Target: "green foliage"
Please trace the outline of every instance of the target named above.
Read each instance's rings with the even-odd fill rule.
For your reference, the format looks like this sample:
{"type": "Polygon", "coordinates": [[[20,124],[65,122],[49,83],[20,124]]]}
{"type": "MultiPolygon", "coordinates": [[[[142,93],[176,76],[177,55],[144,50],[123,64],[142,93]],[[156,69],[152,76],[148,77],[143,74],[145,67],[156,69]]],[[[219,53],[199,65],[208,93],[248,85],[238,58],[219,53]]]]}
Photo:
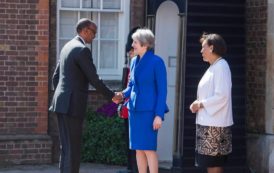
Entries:
{"type": "Polygon", "coordinates": [[[84,129],[83,138],[82,157],[82,161],[88,162],[92,162],[108,164],[122,165],[126,164],[126,160],[127,144],[126,144],[124,120],[118,117],[117,115],[113,117],[106,117],[94,111],[88,110],[84,129]]]}

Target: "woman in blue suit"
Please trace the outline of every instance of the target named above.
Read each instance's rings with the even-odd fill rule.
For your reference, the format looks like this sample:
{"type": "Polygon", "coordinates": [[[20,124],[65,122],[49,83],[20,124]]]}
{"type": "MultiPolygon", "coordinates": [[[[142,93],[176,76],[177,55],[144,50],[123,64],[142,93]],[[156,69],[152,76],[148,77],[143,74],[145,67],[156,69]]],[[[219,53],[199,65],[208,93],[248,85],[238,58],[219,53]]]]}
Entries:
{"type": "Polygon", "coordinates": [[[136,151],[136,155],[139,173],[146,173],[148,165],[150,173],[158,173],[158,157],[156,152],[157,146],[157,134],[162,125],[162,121],[164,120],[164,114],[167,110],[166,100],[167,94],[167,78],[165,65],[162,59],[158,56],[154,54],[152,50],[154,46],[154,36],[150,29],[138,29],[132,36],[133,41],[132,46],[134,48],[134,52],[137,56],[132,59],[130,69],[130,79],[127,88],[120,93],[125,98],[129,97],[129,101],[126,103],[129,110],[129,148],[136,151]]]}

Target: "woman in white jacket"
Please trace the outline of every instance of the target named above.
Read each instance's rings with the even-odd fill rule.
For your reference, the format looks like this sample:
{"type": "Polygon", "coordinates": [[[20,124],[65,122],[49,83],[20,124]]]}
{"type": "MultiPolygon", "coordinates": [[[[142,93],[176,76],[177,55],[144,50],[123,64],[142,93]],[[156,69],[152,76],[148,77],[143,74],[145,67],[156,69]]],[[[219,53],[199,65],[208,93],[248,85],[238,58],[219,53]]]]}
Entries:
{"type": "Polygon", "coordinates": [[[203,34],[200,40],[202,47],[201,51],[204,62],[209,62],[210,66],[204,74],[199,83],[197,93],[197,98],[190,106],[191,113],[196,113],[196,132],[195,165],[199,167],[206,167],[208,173],[222,173],[224,164],[225,164],[228,156],[232,151],[232,139],[231,126],[233,125],[231,93],[232,84],[231,79],[231,74],[229,66],[226,60],[221,57],[226,53],[226,44],[223,38],[217,34],[203,34]]]}

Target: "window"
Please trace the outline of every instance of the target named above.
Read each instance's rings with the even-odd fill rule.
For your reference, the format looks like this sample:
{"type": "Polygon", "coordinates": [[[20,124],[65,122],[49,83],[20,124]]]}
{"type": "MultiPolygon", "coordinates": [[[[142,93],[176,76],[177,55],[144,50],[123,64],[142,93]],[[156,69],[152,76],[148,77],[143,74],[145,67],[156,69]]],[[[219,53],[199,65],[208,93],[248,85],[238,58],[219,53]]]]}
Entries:
{"type": "Polygon", "coordinates": [[[125,47],[129,25],[129,0],[58,0],[57,17],[57,53],[58,57],[63,46],[76,35],[75,25],[80,18],[89,18],[96,23],[98,28],[96,37],[93,41],[92,45],[88,45],[92,51],[93,59],[94,63],[97,67],[97,71],[101,78],[108,80],[120,80],[122,73],[122,69],[124,65],[125,51],[125,47]]]}

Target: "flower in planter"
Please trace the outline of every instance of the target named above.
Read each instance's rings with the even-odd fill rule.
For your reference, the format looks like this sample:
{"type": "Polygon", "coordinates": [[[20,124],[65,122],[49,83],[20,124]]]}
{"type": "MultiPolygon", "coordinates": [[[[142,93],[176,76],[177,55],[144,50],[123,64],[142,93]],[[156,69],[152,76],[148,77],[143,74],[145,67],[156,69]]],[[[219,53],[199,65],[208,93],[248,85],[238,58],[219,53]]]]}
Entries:
{"type": "Polygon", "coordinates": [[[117,109],[118,105],[112,102],[108,103],[107,103],[103,105],[96,110],[96,112],[100,113],[107,117],[112,117],[117,113],[117,109]]]}

